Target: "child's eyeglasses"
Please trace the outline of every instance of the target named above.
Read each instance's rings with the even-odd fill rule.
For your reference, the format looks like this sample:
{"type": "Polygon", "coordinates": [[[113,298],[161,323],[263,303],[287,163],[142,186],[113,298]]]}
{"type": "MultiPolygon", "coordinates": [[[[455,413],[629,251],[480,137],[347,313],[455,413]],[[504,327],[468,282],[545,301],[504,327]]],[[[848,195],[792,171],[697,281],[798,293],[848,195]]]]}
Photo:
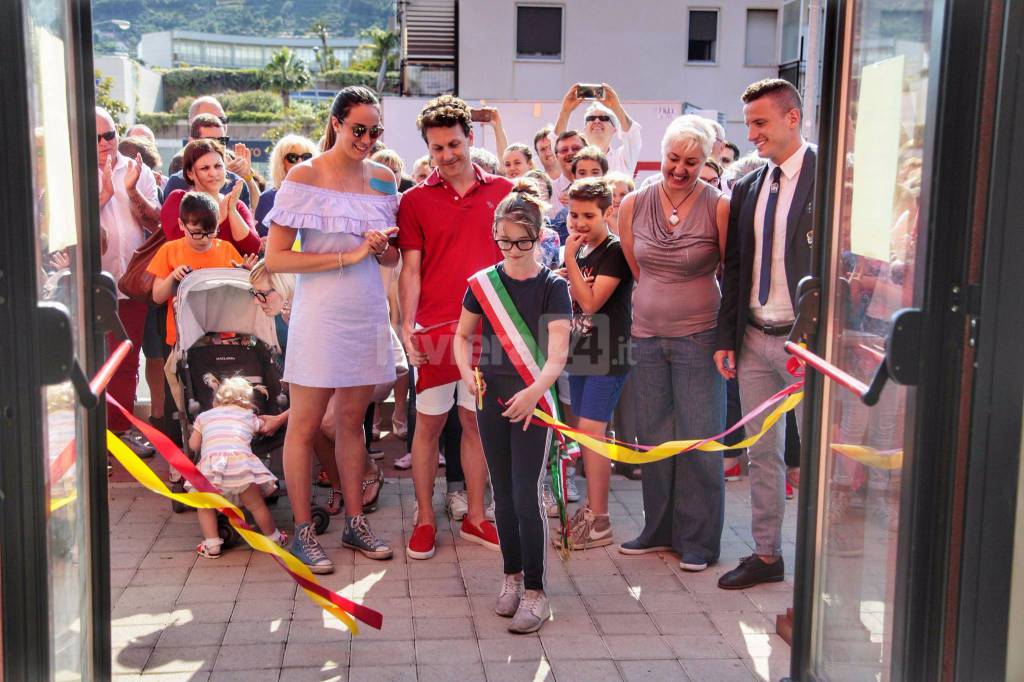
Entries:
{"type": "Polygon", "coordinates": [[[376,125],[369,128],[362,124],[351,124],[351,129],[352,133],[355,138],[361,138],[364,134],[368,134],[370,140],[375,140],[382,136],[384,129],[381,125],[376,125]]]}
{"type": "Polygon", "coordinates": [[[513,247],[513,245],[522,251],[528,251],[533,248],[537,240],[533,239],[507,240],[509,239],[496,239],[495,241],[501,251],[510,251],[513,247]]]}
{"type": "Polygon", "coordinates": [[[272,288],[264,291],[253,289],[255,288],[250,288],[249,293],[254,297],[261,303],[267,303],[268,299],[271,294],[275,293],[276,290],[272,288]]]}
{"type": "Polygon", "coordinates": [[[300,154],[294,153],[287,153],[284,158],[287,162],[291,164],[295,164],[300,161],[307,161],[313,157],[313,153],[304,153],[300,154]]]}
{"type": "Polygon", "coordinates": [[[217,232],[215,231],[198,231],[186,230],[191,237],[197,241],[201,241],[207,239],[212,239],[216,236],[217,232]]]}

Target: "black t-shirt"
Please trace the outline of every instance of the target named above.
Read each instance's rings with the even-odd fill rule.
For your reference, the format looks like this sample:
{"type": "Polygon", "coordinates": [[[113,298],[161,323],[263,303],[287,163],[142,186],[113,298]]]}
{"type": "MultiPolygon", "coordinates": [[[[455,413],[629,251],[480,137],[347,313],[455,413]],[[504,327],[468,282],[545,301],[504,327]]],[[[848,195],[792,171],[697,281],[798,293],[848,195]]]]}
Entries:
{"type": "MultiPolygon", "coordinates": [[[[516,280],[505,274],[503,262],[496,266],[499,276],[516,308],[530,330],[542,353],[547,356],[547,324],[553,320],[571,318],[571,305],[567,282],[544,266],[537,275],[527,280],[516,280]]],[[[520,376],[508,358],[490,322],[471,289],[467,288],[462,306],[471,313],[483,315],[482,331],[483,335],[482,351],[479,362],[480,371],[485,375],[520,376]]]]}
{"type": "Polygon", "coordinates": [[[631,303],[633,284],[633,277],[617,236],[610,234],[599,246],[582,256],[577,251],[576,262],[584,278],[603,276],[618,278],[620,282],[603,306],[594,314],[585,314],[577,303],[573,301],[573,314],[570,361],[567,368],[571,374],[584,375],[621,375],[629,371],[629,343],[631,323],[631,303]]]}

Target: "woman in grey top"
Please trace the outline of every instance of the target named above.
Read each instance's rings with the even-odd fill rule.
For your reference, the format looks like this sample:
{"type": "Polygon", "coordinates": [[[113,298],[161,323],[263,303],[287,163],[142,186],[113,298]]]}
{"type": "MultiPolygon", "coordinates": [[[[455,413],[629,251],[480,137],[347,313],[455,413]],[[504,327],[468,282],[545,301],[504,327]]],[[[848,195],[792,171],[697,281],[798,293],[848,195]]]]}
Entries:
{"type": "MultiPolygon", "coordinates": [[[[671,440],[703,438],[717,434],[725,427],[725,386],[713,360],[720,291],[716,275],[724,254],[729,212],[729,201],[719,190],[698,179],[716,136],[704,118],[688,115],[673,120],[662,141],[662,179],[626,197],[620,206],[619,225],[622,248],[637,281],[633,296],[633,330],[634,380],[645,389],[637,392],[637,434],[639,442],[652,445],[671,440]]],[[[667,550],[678,552],[683,570],[700,571],[718,560],[724,517],[724,484],[721,454],[693,451],[644,466],[642,480],[646,525],[638,537],[619,546],[622,553],[633,554],[667,550]]]]}

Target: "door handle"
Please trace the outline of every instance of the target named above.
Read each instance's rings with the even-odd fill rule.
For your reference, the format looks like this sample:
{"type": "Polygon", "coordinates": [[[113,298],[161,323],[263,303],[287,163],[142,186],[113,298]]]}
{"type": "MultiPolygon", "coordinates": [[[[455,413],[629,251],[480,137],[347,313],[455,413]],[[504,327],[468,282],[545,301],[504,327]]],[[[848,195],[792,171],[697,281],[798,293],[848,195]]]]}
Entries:
{"type": "MultiPolygon", "coordinates": [[[[864,383],[795,342],[792,333],[785,345],[785,350],[816,370],[857,395],[865,405],[872,406],[877,403],[886,384],[890,380],[901,385],[916,385],[920,379],[919,352],[923,312],[915,307],[898,310],[891,318],[891,329],[886,339],[885,350],[880,363],[869,385],[864,383]]],[[[797,322],[793,326],[796,333],[797,322]]]]}
{"type": "Polygon", "coordinates": [[[80,403],[88,409],[95,408],[116,370],[131,351],[133,347],[117,314],[117,301],[116,286],[111,276],[104,272],[94,278],[92,290],[94,295],[93,304],[95,321],[101,330],[111,332],[119,343],[97,372],[91,381],[87,379],[81,366],[76,360],[73,329],[68,308],[62,303],[55,301],[43,301],[38,304],[37,313],[39,348],[39,372],[42,385],[51,385],[70,380],[78,395],[80,403]]]}

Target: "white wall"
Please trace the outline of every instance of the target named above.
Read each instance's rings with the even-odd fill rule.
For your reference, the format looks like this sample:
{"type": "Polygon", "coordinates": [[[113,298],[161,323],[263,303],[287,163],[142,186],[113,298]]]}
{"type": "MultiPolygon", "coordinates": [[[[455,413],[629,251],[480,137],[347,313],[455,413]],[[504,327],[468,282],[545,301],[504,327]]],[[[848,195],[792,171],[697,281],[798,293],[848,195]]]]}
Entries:
{"type": "Polygon", "coordinates": [[[127,104],[129,110],[123,121],[130,124],[135,122],[137,112],[150,112],[163,110],[163,101],[162,78],[160,74],[124,56],[112,55],[94,55],[94,67],[102,76],[113,78],[111,96],[127,104]]]}
{"type": "Polygon", "coordinates": [[[537,0],[459,0],[459,94],[466,99],[521,100],[560,100],[570,84],[577,82],[609,82],[624,100],[685,102],[726,113],[728,136],[747,150],[740,95],[749,82],[778,75],[777,67],[745,67],[746,9],[779,9],[779,0],[712,0],[708,2],[687,2],[683,0],[537,0]],[[519,61],[515,59],[515,8],[516,4],[548,4],[564,6],[563,60],[558,62],[519,61]],[[690,65],[686,63],[688,9],[718,9],[717,65],[690,65]]]}
{"type": "Polygon", "coordinates": [[[138,44],[137,55],[142,62],[153,68],[173,68],[173,48],[172,33],[168,31],[162,31],[143,34],[138,44]]]}

